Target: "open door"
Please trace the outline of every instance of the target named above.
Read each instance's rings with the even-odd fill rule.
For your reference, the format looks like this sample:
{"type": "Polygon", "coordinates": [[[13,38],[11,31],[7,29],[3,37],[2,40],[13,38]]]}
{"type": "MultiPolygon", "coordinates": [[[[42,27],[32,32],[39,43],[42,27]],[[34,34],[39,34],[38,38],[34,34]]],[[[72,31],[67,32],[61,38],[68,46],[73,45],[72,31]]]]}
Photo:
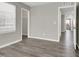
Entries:
{"type": "Polygon", "coordinates": [[[79,3],[76,7],[76,49],[79,49],[79,3]]]}
{"type": "Polygon", "coordinates": [[[21,28],[22,32],[22,37],[23,39],[28,37],[28,16],[29,10],[25,9],[26,8],[21,8],[21,18],[22,22],[21,20],[22,24],[22,30],[21,28]]]}

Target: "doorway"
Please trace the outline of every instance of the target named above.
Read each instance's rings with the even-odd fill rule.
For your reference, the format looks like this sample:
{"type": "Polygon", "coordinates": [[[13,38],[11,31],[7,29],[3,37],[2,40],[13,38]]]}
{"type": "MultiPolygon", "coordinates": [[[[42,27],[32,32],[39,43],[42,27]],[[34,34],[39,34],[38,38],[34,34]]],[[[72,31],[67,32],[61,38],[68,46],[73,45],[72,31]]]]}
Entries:
{"type": "MultiPolygon", "coordinates": [[[[59,7],[58,12],[59,10],[59,15],[60,27],[59,25],[60,29],[59,27],[60,31],[60,38],[61,38],[63,34],[64,36],[65,42],[63,42],[67,44],[65,45],[71,45],[73,43],[74,48],[76,49],[76,27],[75,29],[76,25],[76,6],[72,5],[74,6],[71,6],[59,7]],[[71,39],[70,40],[70,38],[71,38],[71,39]]],[[[60,39],[60,41],[61,41],[61,40],[60,39]]]]}
{"type": "Polygon", "coordinates": [[[26,8],[21,8],[21,22],[22,26],[21,24],[21,30],[22,34],[20,35],[22,35],[22,39],[24,39],[28,37],[28,32],[29,28],[28,24],[29,26],[29,10],[25,9],[26,8]]]}

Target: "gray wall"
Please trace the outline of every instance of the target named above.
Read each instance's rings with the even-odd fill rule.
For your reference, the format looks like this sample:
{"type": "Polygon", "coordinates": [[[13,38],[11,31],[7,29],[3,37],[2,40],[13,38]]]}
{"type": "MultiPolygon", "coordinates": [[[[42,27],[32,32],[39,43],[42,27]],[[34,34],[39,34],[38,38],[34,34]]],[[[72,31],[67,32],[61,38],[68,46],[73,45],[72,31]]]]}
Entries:
{"type": "Polygon", "coordinates": [[[61,32],[65,32],[65,16],[63,15],[61,15],[61,32]]]}
{"type": "MultiPolygon", "coordinates": [[[[44,5],[36,6],[31,9],[31,14],[30,27],[30,36],[35,37],[45,38],[54,40],[58,40],[58,7],[66,5],[71,5],[74,3],[69,4],[71,3],[64,3],[58,2],[60,3],[55,2],[53,3],[49,3],[44,5]]],[[[61,25],[60,24],[60,26],[61,26],[61,25]]]]}
{"type": "Polygon", "coordinates": [[[19,2],[9,2],[7,3],[12,4],[16,6],[16,31],[14,32],[2,34],[0,34],[0,46],[7,44],[8,44],[15,41],[20,40],[22,39],[21,32],[21,7],[25,8],[30,9],[29,7],[19,2]]]}

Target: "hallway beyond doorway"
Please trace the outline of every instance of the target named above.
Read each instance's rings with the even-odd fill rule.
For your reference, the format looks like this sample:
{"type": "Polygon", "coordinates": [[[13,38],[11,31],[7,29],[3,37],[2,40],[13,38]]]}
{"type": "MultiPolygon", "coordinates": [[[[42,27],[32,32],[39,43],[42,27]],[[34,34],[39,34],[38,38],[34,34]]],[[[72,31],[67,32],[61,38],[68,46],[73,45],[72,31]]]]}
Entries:
{"type": "MultiPolygon", "coordinates": [[[[73,46],[73,35],[73,31],[69,30],[67,30],[61,34],[61,37],[60,42],[63,42],[65,46],[65,47],[69,47],[73,46]]],[[[75,49],[73,47],[71,48],[75,49]]]]}

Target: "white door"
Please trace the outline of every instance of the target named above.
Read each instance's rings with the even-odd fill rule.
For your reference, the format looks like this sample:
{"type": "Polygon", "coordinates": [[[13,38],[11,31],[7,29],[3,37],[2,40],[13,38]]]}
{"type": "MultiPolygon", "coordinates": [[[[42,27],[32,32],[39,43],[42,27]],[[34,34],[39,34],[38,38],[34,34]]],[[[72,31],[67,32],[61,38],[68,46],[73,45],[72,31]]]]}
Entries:
{"type": "Polygon", "coordinates": [[[22,15],[22,35],[27,35],[27,33],[28,27],[27,29],[28,21],[28,13],[27,9],[22,8],[21,10],[22,14],[21,17],[22,15]]]}

